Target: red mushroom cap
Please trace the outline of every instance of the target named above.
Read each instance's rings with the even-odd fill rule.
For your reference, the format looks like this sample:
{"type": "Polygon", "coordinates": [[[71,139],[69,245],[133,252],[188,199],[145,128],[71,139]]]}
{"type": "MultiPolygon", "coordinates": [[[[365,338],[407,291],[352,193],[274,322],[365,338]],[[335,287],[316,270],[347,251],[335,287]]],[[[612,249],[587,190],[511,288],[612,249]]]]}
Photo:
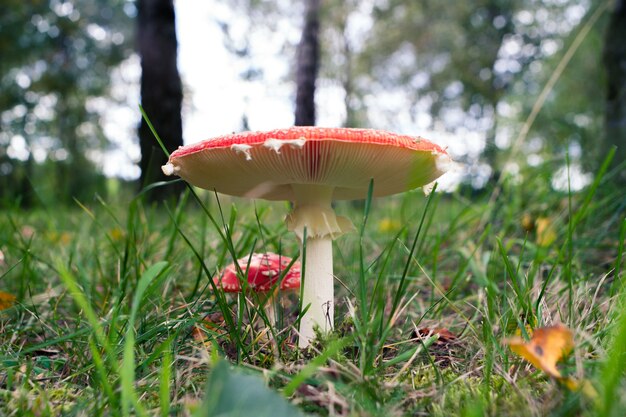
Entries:
{"type": "MultiPolygon", "coordinates": [[[[272,289],[285,269],[292,262],[291,258],[273,253],[256,253],[249,257],[239,258],[237,262],[242,270],[247,276],[248,285],[251,290],[258,292],[265,292],[272,289]]],[[[240,292],[241,288],[235,264],[234,263],[227,266],[216,284],[221,286],[225,292],[240,292]]],[[[288,290],[300,288],[300,262],[296,261],[285,275],[280,284],[280,290],[288,290]]]]}
{"type": "Polygon", "coordinates": [[[274,200],[295,200],[293,184],[333,186],[332,199],[337,200],[363,199],[367,196],[370,180],[374,179],[374,196],[383,196],[402,192],[429,184],[449,169],[450,159],[445,150],[424,138],[368,129],[308,127],[293,127],[263,132],[246,132],[221,136],[198,143],[182,147],[172,153],[163,170],[167,175],[178,175],[193,185],[231,195],[274,200]]]}

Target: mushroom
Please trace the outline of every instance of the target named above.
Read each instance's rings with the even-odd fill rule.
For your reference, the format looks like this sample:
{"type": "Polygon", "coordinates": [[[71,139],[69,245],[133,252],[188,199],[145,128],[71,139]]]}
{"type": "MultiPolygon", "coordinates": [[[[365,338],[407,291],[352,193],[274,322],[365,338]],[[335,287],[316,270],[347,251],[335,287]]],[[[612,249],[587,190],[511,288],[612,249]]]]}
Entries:
{"type": "Polygon", "coordinates": [[[315,324],[325,333],[333,328],[334,310],[332,240],[354,228],[349,219],[335,214],[331,204],[333,200],[366,199],[371,179],[373,182],[373,196],[378,197],[402,192],[430,184],[445,172],[450,165],[450,159],[445,150],[423,138],[367,129],[304,127],[294,127],[264,132],[246,132],[222,136],[180,148],[172,153],[167,164],[162,167],[164,174],[180,176],[192,185],[230,195],[293,202],[293,208],[286,218],[287,228],[298,236],[305,254],[305,272],[302,305],[303,309],[309,307],[301,318],[299,347],[307,347],[314,335],[315,324]]]}
{"type": "MultiPolygon", "coordinates": [[[[286,292],[292,292],[300,289],[300,263],[296,261],[292,263],[292,258],[268,252],[269,253],[255,253],[248,257],[241,258],[236,261],[246,277],[248,289],[257,294],[260,304],[264,307],[267,318],[273,323],[275,320],[274,297],[277,291],[281,296],[286,292]],[[292,264],[288,271],[283,271],[292,264]],[[284,272],[282,280],[278,282],[284,272]]],[[[241,292],[242,288],[234,262],[226,267],[220,277],[214,279],[216,286],[221,287],[226,292],[241,292]]]]}

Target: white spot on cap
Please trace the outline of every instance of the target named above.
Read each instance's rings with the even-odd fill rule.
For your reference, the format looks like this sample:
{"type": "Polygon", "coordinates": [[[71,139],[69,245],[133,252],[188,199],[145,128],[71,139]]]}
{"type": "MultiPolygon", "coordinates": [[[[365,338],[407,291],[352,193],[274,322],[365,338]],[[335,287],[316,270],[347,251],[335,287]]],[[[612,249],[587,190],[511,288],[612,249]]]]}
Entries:
{"type": "Polygon", "coordinates": [[[262,275],[270,277],[278,275],[278,271],[274,270],[265,270],[261,271],[261,273],[262,275]]]}
{"type": "Polygon", "coordinates": [[[173,164],[168,162],[168,163],[162,166],[162,171],[166,176],[170,176],[175,174],[180,171],[180,167],[173,165],[173,164]]]}
{"type": "Polygon", "coordinates": [[[244,144],[232,144],[230,148],[237,153],[242,153],[245,155],[245,159],[247,160],[251,160],[252,159],[250,151],[251,147],[250,145],[244,144]]]}
{"type": "Polygon", "coordinates": [[[272,149],[278,154],[280,154],[280,148],[283,146],[289,146],[295,149],[301,149],[304,145],[306,143],[306,139],[302,138],[290,140],[281,140],[272,138],[268,138],[262,145],[267,148],[272,149]]]}
{"type": "Polygon", "coordinates": [[[433,190],[435,185],[437,181],[434,181],[430,183],[423,186],[422,189],[425,195],[425,196],[429,196],[433,190]]]}

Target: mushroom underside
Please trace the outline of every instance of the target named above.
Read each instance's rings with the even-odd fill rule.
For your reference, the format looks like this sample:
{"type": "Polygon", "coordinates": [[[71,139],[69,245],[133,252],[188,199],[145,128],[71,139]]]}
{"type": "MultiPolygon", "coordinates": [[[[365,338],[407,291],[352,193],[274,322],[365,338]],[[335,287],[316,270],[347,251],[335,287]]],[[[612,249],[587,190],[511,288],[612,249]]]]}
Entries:
{"type": "Polygon", "coordinates": [[[230,195],[281,201],[296,201],[293,184],[327,185],[333,187],[332,200],[362,199],[367,196],[370,180],[374,180],[374,197],[403,192],[431,182],[442,174],[447,157],[428,151],[419,151],[386,145],[323,141],[307,142],[302,148],[283,147],[279,152],[262,146],[250,147],[248,156],[229,148],[212,148],[171,159],[167,170],[178,175],[195,186],[230,195]]]}

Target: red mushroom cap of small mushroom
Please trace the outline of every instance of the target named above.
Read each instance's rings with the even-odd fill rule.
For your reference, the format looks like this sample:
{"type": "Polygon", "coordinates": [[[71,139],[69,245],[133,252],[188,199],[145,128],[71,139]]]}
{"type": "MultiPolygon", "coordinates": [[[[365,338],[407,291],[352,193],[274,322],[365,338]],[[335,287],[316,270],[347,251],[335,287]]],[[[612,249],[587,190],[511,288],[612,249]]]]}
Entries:
{"type": "MultiPolygon", "coordinates": [[[[259,292],[265,292],[269,291],[273,288],[283,272],[293,260],[291,258],[273,253],[255,253],[250,257],[238,258],[237,263],[247,277],[248,286],[252,291],[259,292]]],[[[216,284],[221,287],[226,292],[241,292],[241,287],[235,264],[234,263],[227,266],[216,284]]],[[[296,261],[287,272],[281,282],[279,287],[281,291],[292,290],[300,288],[300,262],[296,261]]]]}

